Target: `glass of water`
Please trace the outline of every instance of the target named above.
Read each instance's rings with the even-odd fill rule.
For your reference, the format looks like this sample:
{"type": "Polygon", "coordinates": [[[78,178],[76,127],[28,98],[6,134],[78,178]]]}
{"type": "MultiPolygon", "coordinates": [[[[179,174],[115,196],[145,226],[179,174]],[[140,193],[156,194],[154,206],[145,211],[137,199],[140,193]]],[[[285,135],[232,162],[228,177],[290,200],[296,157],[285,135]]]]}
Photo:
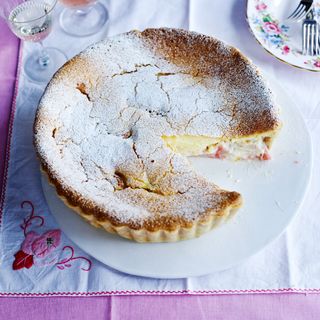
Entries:
{"type": "Polygon", "coordinates": [[[40,50],[36,52],[33,52],[26,57],[25,61],[24,70],[27,76],[32,80],[36,82],[47,82],[55,72],[67,59],[66,55],[58,49],[54,48],[45,48],[43,45],[42,40],[48,36],[52,28],[52,13],[58,0],[0,0],[0,13],[6,20],[9,26],[15,35],[21,39],[27,41],[36,42],[40,44],[40,50]]]}

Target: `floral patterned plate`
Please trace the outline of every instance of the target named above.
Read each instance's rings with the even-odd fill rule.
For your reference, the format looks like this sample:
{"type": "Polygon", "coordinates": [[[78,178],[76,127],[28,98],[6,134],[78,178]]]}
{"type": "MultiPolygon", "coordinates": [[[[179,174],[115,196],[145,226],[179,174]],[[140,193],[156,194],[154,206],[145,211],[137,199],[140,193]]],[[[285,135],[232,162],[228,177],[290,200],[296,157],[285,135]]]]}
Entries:
{"type": "MultiPolygon", "coordinates": [[[[320,71],[320,55],[316,56],[312,56],[302,55],[301,49],[302,37],[302,22],[297,22],[289,21],[286,19],[295,9],[299,5],[299,0],[247,0],[247,20],[254,36],[266,51],[280,60],[296,67],[312,71],[320,71]]],[[[320,0],[314,2],[314,9],[315,17],[320,17],[320,0]]]]}

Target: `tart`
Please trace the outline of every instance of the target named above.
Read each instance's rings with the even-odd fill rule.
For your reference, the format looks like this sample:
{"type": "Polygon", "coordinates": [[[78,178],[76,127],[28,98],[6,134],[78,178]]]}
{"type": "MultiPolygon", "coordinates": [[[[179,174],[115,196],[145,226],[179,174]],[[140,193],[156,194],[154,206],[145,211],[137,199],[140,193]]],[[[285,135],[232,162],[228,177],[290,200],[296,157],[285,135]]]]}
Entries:
{"type": "Polygon", "coordinates": [[[91,46],[65,64],[54,76],[48,85],[40,101],[34,124],[34,143],[42,168],[64,202],[94,226],[103,228],[107,231],[140,242],[168,242],[194,238],[210,230],[229,217],[241,206],[242,198],[238,192],[224,190],[195,172],[188,161],[187,156],[207,156],[223,159],[269,159],[269,149],[280,127],[278,112],[269,89],[255,66],[236,49],[214,38],[183,30],[162,28],[130,32],[112,37],[91,46]]]}

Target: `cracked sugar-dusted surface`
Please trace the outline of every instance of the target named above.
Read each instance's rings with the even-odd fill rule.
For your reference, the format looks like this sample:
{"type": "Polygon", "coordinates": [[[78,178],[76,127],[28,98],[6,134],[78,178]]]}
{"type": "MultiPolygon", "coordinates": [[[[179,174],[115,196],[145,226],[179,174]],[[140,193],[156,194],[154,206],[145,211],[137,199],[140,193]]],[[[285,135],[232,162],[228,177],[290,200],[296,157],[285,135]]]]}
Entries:
{"type": "Polygon", "coordinates": [[[254,67],[234,49],[227,46],[216,40],[193,33],[171,29],[150,29],[142,33],[132,32],[114,37],[94,45],[67,63],[55,76],[48,86],[39,106],[35,127],[35,144],[43,166],[60,192],[72,203],[77,203],[86,213],[91,212],[101,221],[108,219],[117,224],[130,224],[136,227],[145,226],[154,229],[164,224],[174,229],[176,225],[189,225],[193,221],[221,211],[239,201],[239,194],[222,190],[199,176],[193,171],[185,157],[173,153],[165,144],[161,136],[188,135],[201,135],[215,137],[249,136],[258,133],[275,129],[278,123],[270,93],[254,67]]]}

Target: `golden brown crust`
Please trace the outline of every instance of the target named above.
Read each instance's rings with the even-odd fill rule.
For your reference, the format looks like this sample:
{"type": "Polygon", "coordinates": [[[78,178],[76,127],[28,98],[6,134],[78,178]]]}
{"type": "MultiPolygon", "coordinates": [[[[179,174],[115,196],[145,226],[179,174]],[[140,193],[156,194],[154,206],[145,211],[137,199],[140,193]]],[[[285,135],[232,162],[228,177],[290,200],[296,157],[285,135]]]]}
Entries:
{"type": "Polygon", "coordinates": [[[70,197],[63,191],[59,193],[57,186],[43,170],[43,172],[49,180],[51,185],[55,187],[61,199],[64,203],[93,226],[97,228],[104,228],[107,232],[120,235],[122,237],[139,242],[173,242],[195,238],[200,236],[230,219],[236,212],[242,203],[241,196],[240,197],[234,192],[232,196],[235,200],[232,206],[228,206],[218,212],[209,213],[193,223],[180,223],[176,225],[164,225],[160,222],[158,229],[154,227],[150,229],[146,226],[138,228],[130,225],[116,223],[111,219],[98,219],[94,212],[88,214],[79,206],[79,202],[74,204],[70,203],[70,197]]]}
{"type": "MultiPolygon", "coordinates": [[[[147,41],[156,54],[160,54],[171,62],[184,68],[186,73],[190,73],[195,77],[217,76],[223,79],[232,87],[236,87],[244,92],[248,92],[252,86],[256,86],[259,83],[263,84],[260,73],[245,56],[237,49],[233,47],[227,47],[219,40],[193,32],[189,32],[181,29],[147,29],[140,34],[143,39],[147,41]]],[[[229,134],[232,136],[249,136],[253,134],[257,134],[271,130],[276,130],[280,125],[278,118],[273,108],[258,108],[255,113],[249,112],[244,109],[238,109],[235,100],[235,124],[230,126],[229,134]]],[[[262,96],[256,95],[254,104],[261,106],[262,100],[262,96]]]]}
{"type": "MultiPolygon", "coordinates": [[[[94,203],[88,199],[84,199],[82,195],[78,194],[69,188],[65,188],[64,184],[59,181],[42,160],[43,159],[39,158],[42,165],[41,169],[46,175],[50,183],[54,186],[59,196],[63,198],[66,203],[71,207],[78,208],[77,211],[84,215],[92,215],[97,223],[102,223],[108,221],[115,227],[121,227],[126,226],[134,230],[147,230],[153,232],[165,229],[163,230],[173,231],[179,228],[191,228],[195,221],[190,221],[177,217],[157,217],[146,221],[141,225],[131,221],[127,223],[121,223],[106,211],[101,209],[94,203]]],[[[239,208],[243,202],[240,194],[236,192],[221,191],[227,196],[225,198],[214,211],[203,213],[198,221],[203,223],[208,220],[210,215],[214,215],[221,216],[228,210],[232,208],[239,208]]]]}

